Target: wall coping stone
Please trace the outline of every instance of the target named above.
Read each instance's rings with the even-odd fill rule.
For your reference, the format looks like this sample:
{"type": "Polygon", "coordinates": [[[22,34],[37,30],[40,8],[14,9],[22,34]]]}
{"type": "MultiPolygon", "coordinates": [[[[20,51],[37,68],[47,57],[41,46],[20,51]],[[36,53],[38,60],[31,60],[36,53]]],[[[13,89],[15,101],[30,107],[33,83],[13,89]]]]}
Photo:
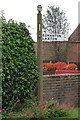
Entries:
{"type": "Polygon", "coordinates": [[[43,75],[43,77],[63,77],[61,76],[66,77],[70,77],[68,76],[72,77],[71,76],[77,77],[75,76],[80,76],[80,74],[54,74],[50,75],[43,75]]]}

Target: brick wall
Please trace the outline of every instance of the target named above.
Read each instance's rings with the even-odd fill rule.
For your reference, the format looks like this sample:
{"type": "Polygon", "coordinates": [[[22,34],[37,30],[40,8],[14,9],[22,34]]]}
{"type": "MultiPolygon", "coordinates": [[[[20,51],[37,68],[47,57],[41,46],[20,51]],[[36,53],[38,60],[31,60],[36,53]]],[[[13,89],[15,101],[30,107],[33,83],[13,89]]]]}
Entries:
{"type": "Polygon", "coordinates": [[[68,46],[67,50],[68,48],[67,55],[67,61],[70,62],[80,62],[80,42],[68,42],[68,46]]]}
{"type": "MultiPolygon", "coordinates": [[[[60,52],[59,53],[63,54],[61,56],[62,60],[64,60],[66,55],[65,52],[67,53],[67,51],[65,51],[67,47],[67,41],[58,41],[48,42],[44,41],[42,45],[42,55],[43,61],[48,61],[57,59],[56,56],[56,52],[54,51],[57,51],[56,48],[57,50],[56,45],[58,44],[60,52]]],[[[34,43],[36,53],[37,53],[37,43],[38,42],[34,43]]],[[[36,54],[36,55],[37,55],[38,54],[36,54]]]]}
{"type": "Polygon", "coordinates": [[[42,53],[43,57],[43,61],[48,60],[50,60],[54,58],[55,60],[55,55],[54,46],[53,42],[43,42],[42,53]]]}
{"type": "MultiPolygon", "coordinates": [[[[55,53],[56,49],[56,46],[55,48],[56,44],[57,43],[58,43],[60,52],[60,54],[59,54],[61,58],[61,61],[65,61],[69,63],[76,63],[78,65],[78,69],[80,69],[80,23],[78,26],[71,35],[68,39],[68,41],[58,41],[48,42],[44,41],[43,43],[42,50],[43,58],[42,56],[43,60],[44,61],[48,61],[49,63],[49,61],[54,59],[55,61],[57,57],[56,56],[56,51],[55,53]]],[[[36,52],[37,54],[37,43],[34,43],[36,52]]]]}
{"type": "Polygon", "coordinates": [[[80,90],[79,92],[80,85],[79,87],[80,83],[80,75],[56,75],[50,76],[44,75],[43,78],[43,98],[47,100],[53,97],[57,99],[60,103],[67,102],[71,102],[71,103],[75,105],[73,106],[80,106],[80,99],[79,95],[80,97],[80,90]]]}
{"type": "MultiPolygon", "coordinates": [[[[68,63],[76,63],[77,64],[79,69],[80,69],[80,42],[78,41],[73,42],[75,41],[71,42],[72,41],[61,41],[63,42],[59,41],[58,41],[60,52],[61,56],[60,56],[62,61],[66,61],[68,63]]],[[[43,42],[42,51],[42,57],[43,61],[46,61],[44,62],[48,61],[49,62],[51,60],[57,60],[55,50],[55,46],[56,42],[55,41],[53,42],[43,42]]],[[[36,54],[37,56],[37,43],[33,44],[35,45],[36,54]]]]}

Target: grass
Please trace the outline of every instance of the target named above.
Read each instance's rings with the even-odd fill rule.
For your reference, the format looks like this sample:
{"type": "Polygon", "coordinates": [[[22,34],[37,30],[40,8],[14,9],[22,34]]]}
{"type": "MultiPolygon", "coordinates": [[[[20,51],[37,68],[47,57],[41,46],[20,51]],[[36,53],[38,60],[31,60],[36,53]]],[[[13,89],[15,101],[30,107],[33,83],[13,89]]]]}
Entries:
{"type": "MultiPolygon", "coordinates": [[[[67,117],[55,118],[56,117],[52,118],[48,119],[50,118],[42,118],[38,119],[40,118],[35,118],[35,120],[71,120],[75,120],[75,118],[80,118],[80,108],[76,108],[72,109],[67,117]],[[72,119],[72,118],[73,118],[74,119],[72,119]]],[[[13,117],[12,116],[10,120],[13,119],[17,119],[17,120],[21,118],[23,120],[34,120],[31,118],[32,119],[27,118],[23,115],[22,114],[21,112],[18,112],[14,114],[13,117]]],[[[5,120],[4,118],[3,120],[5,120]]],[[[9,116],[8,117],[9,119],[9,116]]]]}
{"type": "Polygon", "coordinates": [[[70,113],[68,117],[71,118],[80,118],[80,108],[74,108],[70,113]]]}

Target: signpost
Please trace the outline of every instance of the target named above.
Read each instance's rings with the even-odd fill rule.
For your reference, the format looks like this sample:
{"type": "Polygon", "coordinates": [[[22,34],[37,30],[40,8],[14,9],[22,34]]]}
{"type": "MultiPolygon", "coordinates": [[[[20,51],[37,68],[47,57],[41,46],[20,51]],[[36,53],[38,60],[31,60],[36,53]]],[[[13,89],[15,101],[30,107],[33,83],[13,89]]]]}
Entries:
{"type": "Polygon", "coordinates": [[[38,65],[39,77],[38,91],[38,97],[39,101],[42,101],[43,99],[43,82],[42,77],[43,73],[42,68],[43,70],[42,65],[42,17],[41,10],[42,12],[42,7],[43,6],[39,5],[37,7],[38,12],[37,15],[37,61],[38,65]]]}

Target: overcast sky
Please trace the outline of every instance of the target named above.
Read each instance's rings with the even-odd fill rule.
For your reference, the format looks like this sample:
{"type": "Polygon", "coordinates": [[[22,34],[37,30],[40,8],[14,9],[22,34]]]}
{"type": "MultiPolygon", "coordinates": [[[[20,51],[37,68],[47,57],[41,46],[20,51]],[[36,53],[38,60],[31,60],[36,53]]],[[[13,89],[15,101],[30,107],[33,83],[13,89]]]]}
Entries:
{"type": "Polygon", "coordinates": [[[71,34],[77,26],[78,24],[78,4],[79,0],[0,0],[0,11],[2,8],[5,12],[5,16],[7,20],[11,18],[19,22],[25,22],[27,26],[29,25],[31,26],[30,30],[30,34],[31,33],[34,40],[36,41],[37,37],[36,32],[37,34],[37,5],[40,4],[42,5],[43,11],[42,9],[42,14],[45,14],[46,10],[48,5],[52,5],[57,4],[59,6],[60,6],[61,11],[63,9],[66,13],[67,19],[68,17],[68,21],[70,24],[70,28],[73,30],[68,34],[71,34]]]}

